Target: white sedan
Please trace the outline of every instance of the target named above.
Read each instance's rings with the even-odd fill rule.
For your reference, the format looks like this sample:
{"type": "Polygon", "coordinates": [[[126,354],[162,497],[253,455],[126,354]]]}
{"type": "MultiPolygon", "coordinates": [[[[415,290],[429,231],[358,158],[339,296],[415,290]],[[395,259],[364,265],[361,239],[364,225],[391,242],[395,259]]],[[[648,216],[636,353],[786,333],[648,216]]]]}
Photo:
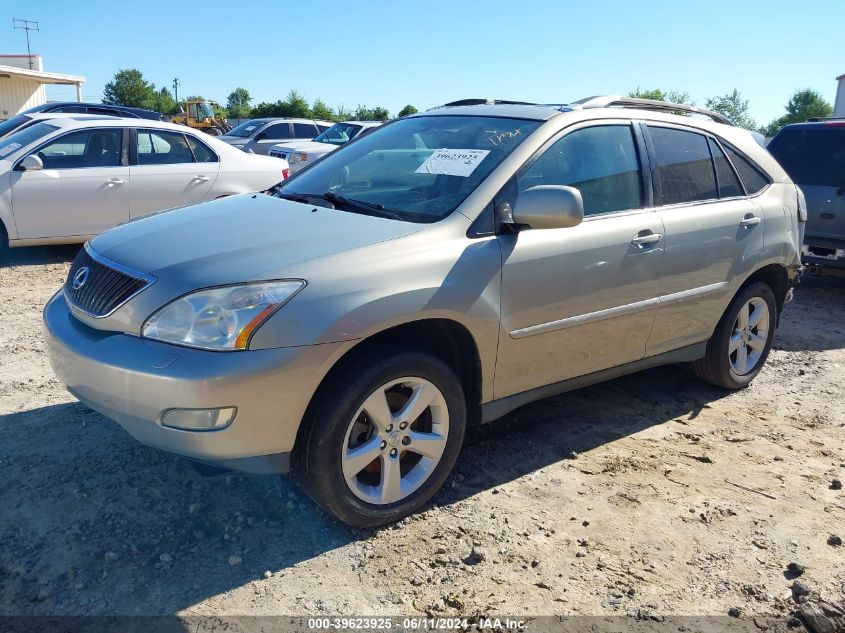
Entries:
{"type": "Polygon", "coordinates": [[[262,191],[270,188],[289,176],[289,166],[284,160],[245,153],[215,138],[175,124],[139,119],[87,117],[58,118],[33,124],[0,141],[0,248],[41,244],[80,243],[120,223],[161,210],[190,205],[229,195],[262,191]]]}

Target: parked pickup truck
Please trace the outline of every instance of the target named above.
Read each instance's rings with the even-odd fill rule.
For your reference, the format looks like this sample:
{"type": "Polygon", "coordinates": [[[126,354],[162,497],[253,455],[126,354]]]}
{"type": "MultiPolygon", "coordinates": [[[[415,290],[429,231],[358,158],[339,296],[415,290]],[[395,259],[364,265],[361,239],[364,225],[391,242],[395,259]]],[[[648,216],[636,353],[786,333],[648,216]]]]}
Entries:
{"type": "Polygon", "coordinates": [[[311,141],[305,140],[287,142],[274,145],[269,149],[269,156],[286,159],[290,165],[291,173],[296,173],[316,160],[329,153],[360,135],[381,126],[383,122],[371,121],[345,121],[336,124],[323,132],[311,141]]]}

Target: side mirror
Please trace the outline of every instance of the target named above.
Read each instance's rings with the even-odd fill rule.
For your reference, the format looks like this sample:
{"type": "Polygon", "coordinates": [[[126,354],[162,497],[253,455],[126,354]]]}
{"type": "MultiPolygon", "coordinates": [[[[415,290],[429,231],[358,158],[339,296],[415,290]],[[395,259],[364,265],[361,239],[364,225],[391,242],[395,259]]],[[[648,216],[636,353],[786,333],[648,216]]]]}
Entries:
{"type": "Polygon", "coordinates": [[[267,137],[267,135],[263,132],[256,135],[254,140],[257,141],[261,141],[266,139],[267,137]]]}
{"type": "Polygon", "coordinates": [[[566,228],[575,226],[581,223],[584,217],[584,210],[582,196],[579,190],[572,187],[556,185],[540,185],[529,188],[519,194],[512,212],[513,223],[526,225],[534,229],[566,228]]]}
{"type": "Polygon", "coordinates": [[[18,165],[17,169],[24,172],[29,171],[41,171],[44,167],[42,159],[35,154],[30,154],[23,159],[18,165]]]}

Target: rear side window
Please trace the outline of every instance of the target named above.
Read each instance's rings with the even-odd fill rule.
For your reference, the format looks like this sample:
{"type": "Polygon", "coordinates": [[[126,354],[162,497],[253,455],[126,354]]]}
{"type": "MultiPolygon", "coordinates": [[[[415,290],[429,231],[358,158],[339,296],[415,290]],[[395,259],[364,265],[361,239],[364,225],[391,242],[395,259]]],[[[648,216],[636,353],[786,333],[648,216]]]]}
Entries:
{"type": "Polygon", "coordinates": [[[718,198],[717,186],[707,138],[701,134],[670,128],[654,127],[648,126],[656,156],[656,170],[657,182],[656,205],[667,205],[707,200],[718,198]]]}
{"type": "Polygon", "coordinates": [[[539,185],[563,185],[577,188],[582,195],[586,215],[640,208],[642,204],[641,183],[638,157],[630,126],[616,125],[605,125],[579,129],[566,135],[552,145],[524,172],[518,178],[518,192],[539,185]]]}
{"type": "Polygon", "coordinates": [[[790,128],[784,129],[772,140],[768,147],[770,152],[787,172],[794,182],[800,185],[811,185],[837,187],[845,186],[845,128],[831,126],[829,129],[812,129],[790,128]]]}
{"type": "Polygon", "coordinates": [[[725,149],[730,159],[736,168],[748,194],[753,195],[759,192],[771,183],[770,179],[758,168],[746,158],[735,150],[729,145],[725,144],[725,149]]]}
{"type": "Polygon", "coordinates": [[[203,143],[190,135],[186,135],[187,140],[197,162],[201,163],[206,162],[217,162],[218,160],[216,154],[203,143]]]}
{"type": "Polygon", "coordinates": [[[138,130],[137,137],[137,159],[138,165],[155,165],[193,163],[194,157],[187,143],[184,135],[180,133],[162,130],[138,130]]]}
{"type": "Polygon", "coordinates": [[[715,168],[720,199],[739,196],[743,196],[744,192],[741,184],[729,161],[717,143],[712,139],[708,139],[715,168]]]}
{"type": "Polygon", "coordinates": [[[312,124],[294,123],[294,137],[300,139],[314,139],[319,133],[316,126],[312,124]]]}

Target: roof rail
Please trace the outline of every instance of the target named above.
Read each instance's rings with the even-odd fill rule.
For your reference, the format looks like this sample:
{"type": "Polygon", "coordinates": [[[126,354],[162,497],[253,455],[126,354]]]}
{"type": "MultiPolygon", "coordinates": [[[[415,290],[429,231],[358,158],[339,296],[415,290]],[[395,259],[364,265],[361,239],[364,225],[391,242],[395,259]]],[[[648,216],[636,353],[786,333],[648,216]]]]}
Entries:
{"type": "Polygon", "coordinates": [[[469,98],[450,102],[437,107],[452,107],[478,105],[495,105],[499,104],[512,105],[536,105],[538,104],[521,101],[507,100],[491,99],[469,98]]]}
{"type": "Polygon", "coordinates": [[[705,116],[718,123],[734,126],[732,122],[723,115],[713,111],[684,104],[680,104],[657,100],[628,97],[621,97],[617,95],[605,95],[588,97],[574,102],[568,106],[574,109],[583,109],[617,107],[670,112],[681,112],[705,116]]]}
{"type": "Polygon", "coordinates": [[[807,122],[815,122],[834,121],[845,120],[845,117],[837,117],[833,116],[831,117],[812,117],[807,120],[807,122]]]}

